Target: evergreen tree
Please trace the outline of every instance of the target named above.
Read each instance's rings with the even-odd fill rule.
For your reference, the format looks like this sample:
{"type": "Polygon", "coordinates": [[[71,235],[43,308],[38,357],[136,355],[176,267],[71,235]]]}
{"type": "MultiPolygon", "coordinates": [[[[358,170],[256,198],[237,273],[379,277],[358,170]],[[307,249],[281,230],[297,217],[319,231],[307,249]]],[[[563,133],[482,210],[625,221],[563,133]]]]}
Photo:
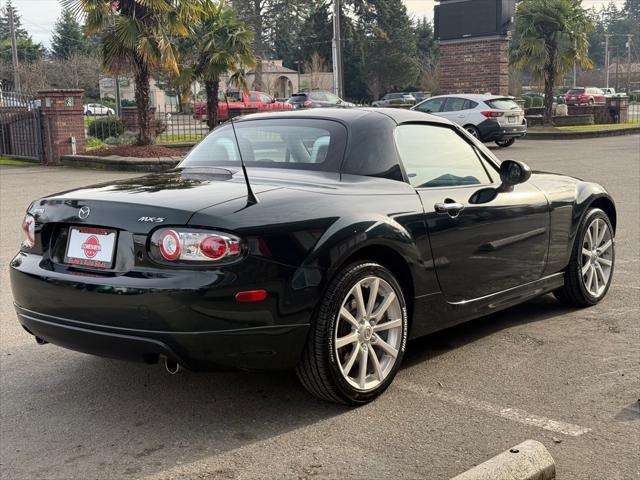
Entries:
{"type": "Polygon", "coordinates": [[[7,0],[6,4],[0,12],[0,61],[10,63],[11,61],[11,39],[9,13],[12,12],[16,39],[16,44],[19,62],[24,62],[28,63],[36,61],[42,58],[46,52],[45,48],[39,43],[34,43],[26,30],[22,27],[21,18],[17,10],[12,4],[10,0],[7,0]]]}
{"type": "Polygon", "coordinates": [[[16,8],[12,4],[11,0],[7,0],[4,8],[0,12],[0,40],[11,40],[10,31],[10,17],[9,13],[12,12],[16,39],[19,40],[24,40],[31,39],[27,31],[22,27],[21,18],[16,8]]]}
{"type": "Polygon", "coordinates": [[[86,54],[89,50],[89,46],[88,42],[83,35],[81,27],[72,12],[68,9],[64,9],[61,15],[55,24],[52,39],[51,52],[53,56],[58,59],[66,59],[75,54],[86,54]]]}
{"type": "Polygon", "coordinates": [[[387,91],[402,89],[415,81],[418,72],[416,58],[416,42],[412,25],[405,6],[401,0],[369,0],[370,9],[363,19],[370,28],[370,33],[368,41],[365,70],[371,94],[377,98],[387,91]]]}
{"type": "Polygon", "coordinates": [[[640,0],[625,0],[624,10],[630,19],[636,22],[640,22],[640,0]]]}

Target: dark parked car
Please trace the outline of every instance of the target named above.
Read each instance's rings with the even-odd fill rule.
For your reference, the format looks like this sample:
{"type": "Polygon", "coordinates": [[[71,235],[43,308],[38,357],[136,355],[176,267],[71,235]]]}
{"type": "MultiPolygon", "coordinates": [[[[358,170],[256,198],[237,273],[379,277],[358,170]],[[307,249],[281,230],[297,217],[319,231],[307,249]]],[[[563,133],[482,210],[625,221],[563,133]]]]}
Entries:
{"type": "Polygon", "coordinates": [[[331,92],[321,91],[314,91],[310,92],[303,92],[294,94],[288,101],[291,104],[297,109],[300,108],[326,108],[330,107],[337,108],[341,108],[354,107],[354,104],[343,100],[331,92]]]}
{"type": "Polygon", "coordinates": [[[376,101],[372,102],[372,106],[377,107],[386,107],[394,105],[414,105],[416,102],[416,98],[409,93],[403,92],[398,92],[394,93],[386,93],[383,97],[376,101]]]}
{"type": "Polygon", "coordinates": [[[161,359],[173,374],[180,365],[189,368],[295,369],[305,388],[322,399],[351,404],[367,403],[386,389],[399,369],[408,340],[512,306],[551,291],[569,305],[585,307],[598,303],[606,294],[613,274],[616,212],[612,198],[601,185],[561,175],[533,172],[521,161],[498,161],[491,152],[459,126],[441,118],[412,111],[389,109],[321,109],[250,115],[215,129],[172,171],[87,187],[38,199],[29,206],[24,221],[24,243],[11,263],[10,276],[18,320],[42,344],[47,342],[88,353],[154,363],[161,359]],[[246,164],[248,176],[244,178],[241,160],[246,164]]]}

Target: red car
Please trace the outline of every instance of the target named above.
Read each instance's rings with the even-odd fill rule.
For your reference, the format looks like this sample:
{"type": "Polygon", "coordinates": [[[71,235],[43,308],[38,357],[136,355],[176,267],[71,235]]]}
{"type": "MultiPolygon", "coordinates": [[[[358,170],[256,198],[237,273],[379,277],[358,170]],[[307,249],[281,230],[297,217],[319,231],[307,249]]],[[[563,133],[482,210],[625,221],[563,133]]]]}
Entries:
{"type": "Polygon", "coordinates": [[[601,89],[594,87],[577,87],[569,90],[565,96],[566,105],[593,105],[597,103],[605,103],[605,93],[601,89]]]}
{"type": "MultiPolygon", "coordinates": [[[[227,94],[229,107],[234,108],[257,108],[259,112],[290,110],[294,108],[291,104],[284,102],[277,101],[272,97],[265,93],[257,91],[251,91],[247,94],[239,92],[231,92],[227,94]]],[[[221,92],[219,95],[219,99],[217,115],[220,122],[228,120],[229,116],[225,94],[221,92]]],[[[198,103],[193,105],[193,118],[197,120],[206,120],[207,114],[207,107],[206,103],[198,103]]]]}

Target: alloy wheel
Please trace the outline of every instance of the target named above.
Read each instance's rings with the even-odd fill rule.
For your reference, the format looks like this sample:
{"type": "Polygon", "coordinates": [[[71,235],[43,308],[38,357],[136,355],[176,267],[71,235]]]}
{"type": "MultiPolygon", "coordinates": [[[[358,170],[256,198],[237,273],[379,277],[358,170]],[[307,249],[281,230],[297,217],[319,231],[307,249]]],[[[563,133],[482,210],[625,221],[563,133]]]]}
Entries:
{"type": "Polygon", "coordinates": [[[465,127],[466,131],[472,135],[473,137],[478,138],[479,136],[479,134],[476,128],[474,127],[465,127]]]}
{"type": "Polygon", "coordinates": [[[583,284],[588,293],[595,298],[602,296],[606,289],[610,280],[613,264],[613,238],[612,233],[606,222],[600,218],[595,218],[588,227],[585,232],[582,244],[581,267],[581,272],[583,284]]]}
{"type": "Polygon", "coordinates": [[[397,360],[402,341],[403,315],[400,303],[391,285],[381,277],[371,276],[358,281],[347,294],[343,301],[337,318],[334,336],[334,350],[342,377],[354,388],[363,392],[375,389],[390,375],[397,360]]]}

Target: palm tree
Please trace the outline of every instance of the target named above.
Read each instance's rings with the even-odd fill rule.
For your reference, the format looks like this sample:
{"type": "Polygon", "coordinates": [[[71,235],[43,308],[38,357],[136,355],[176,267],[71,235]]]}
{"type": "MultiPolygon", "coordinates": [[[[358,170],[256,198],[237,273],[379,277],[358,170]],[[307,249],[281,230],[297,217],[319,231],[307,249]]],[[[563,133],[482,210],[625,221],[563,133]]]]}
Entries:
{"type": "Polygon", "coordinates": [[[227,73],[231,73],[230,82],[240,87],[246,92],[247,87],[244,69],[254,67],[256,63],[252,44],[253,34],[244,22],[237,19],[234,10],[226,7],[221,1],[217,6],[211,5],[207,15],[201,23],[196,27],[196,31],[192,37],[195,42],[194,48],[197,52],[193,67],[193,74],[196,79],[203,81],[207,98],[207,117],[209,128],[213,129],[217,124],[217,113],[220,77],[227,73]]]}
{"type": "Polygon", "coordinates": [[[544,110],[546,123],[552,123],[553,90],[557,79],[562,77],[574,64],[588,68],[593,66],[588,56],[588,34],[594,28],[586,12],[581,6],[581,0],[528,0],[519,4],[515,16],[515,30],[511,52],[511,64],[517,68],[528,70],[536,80],[544,80],[545,89],[544,110]]]}
{"type": "Polygon", "coordinates": [[[190,31],[189,26],[200,18],[205,8],[205,0],[62,0],[63,6],[70,9],[75,14],[84,16],[87,33],[102,31],[102,54],[104,66],[111,71],[118,71],[122,69],[133,69],[135,84],[135,98],[138,114],[138,144],[147,145],[152,142],[150,114],[149,110],[150,70],[155,67],[165,68],[178,73],[177,55],[173,41],[175,37],[188,35],[190,31]]]}

